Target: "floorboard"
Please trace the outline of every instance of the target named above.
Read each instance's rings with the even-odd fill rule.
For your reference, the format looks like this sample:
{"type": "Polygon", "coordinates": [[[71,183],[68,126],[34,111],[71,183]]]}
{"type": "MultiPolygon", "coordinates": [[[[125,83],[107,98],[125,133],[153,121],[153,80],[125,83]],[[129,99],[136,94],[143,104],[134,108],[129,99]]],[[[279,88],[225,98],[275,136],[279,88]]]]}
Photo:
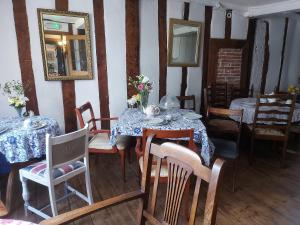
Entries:
{"type": "MultiPolygon", "coordinates": [[[[299,225],[300,217],[300,158],[299,154],[287,154],[287,160],[288,168],[282,170],[279,165],[279,161],[274,152],[262,148],[258,148],[255,163],[249,167],[247,160],[247,154],[243,152],[239,164],[239,170],[237,180],[237,189],[235,193],[231,193],[231,183],[230,168],[226,171],[221,193],[217,217],[217,225],[299,225]]],[[[98,201],[112,197],[119,194],[138,189],[137,166],[135,159],[130,165],[127,161],[126,170],[127,183],[123,182],[121,174],[119,170],[119,159],[116,154],[115,156],[98,156],[97,165],[93,155],[91,159],[91,178],[94,201],[98,201]]],[[[93,225],[117,225],[115,224],[130,225],[135,223],[137,201],[133,201],[94,214],[72,224],[93,225]]],[[[31,183],[31,200],[34,205],[41,206],[46,204],[49,199],[47,189],[31,183]]],[[[86,203],[74,196],[68,199],[63,201],[58,204],[58,208],[60,213],[86,205],[86,203]]],[[[25,220],[37,223],[42,219],[32,214],[25,218],[23,207],[19,204],[18,208],[8,217],[25,220]]],[[[85,192],[84,176],[71,180],[72,185],[85,192]]],[[[158,204],[157,213],[161,215],[163,210],[164,190],[158,196],[158,204]]],[[[197,215],[196,224],[202,224],[201,217],[203,214],[203,202],[201,202],[197,215]]],[[[63,195],[63,186],[57,187],[57,196],[63,195]]],[[[183,219],[179,224],[185,224],[183,219]]],[[[298,144],[295,149],[300,149],[298,144]]],[[[164,188],[162,183],[161,187],[164,188]]]]}

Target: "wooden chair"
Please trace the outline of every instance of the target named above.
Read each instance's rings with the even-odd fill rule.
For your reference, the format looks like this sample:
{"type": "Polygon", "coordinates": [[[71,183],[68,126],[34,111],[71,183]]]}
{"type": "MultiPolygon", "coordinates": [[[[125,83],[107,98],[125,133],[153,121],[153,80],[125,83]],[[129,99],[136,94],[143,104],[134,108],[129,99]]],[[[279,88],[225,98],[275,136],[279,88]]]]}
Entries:
{"type": "Polygon", "coordinates": [[[183,109],[189,109],[195,111],[196,105],[195,99],[195,95],[190,95],[188,96],[177,96],[177,98],[180,102],[180,108],[183,109]],[[185,102],[192,102],[192,107],[185,108],[185,102]]]}
{"type": "Polygon", "coordinates": [[[202,180],[208,183],[208,189],[206,197],[206,201],[204,211],[204,218],[202,221],[204,225],[214,225],[216,220],[217,207],[218,197],[223,169],[223,160],[217,159],[211,169],[202,165],[201,160],[196,153],[182,146],[172,143],[165,143],[160,146],[151,143],[152,139],[155,135],[151,135],[147,140],[145,152],[144,169],[141,185],[141,189],[105,200],[86,207],[68,212],[51,219],[42,221],[40,224],[45,225],[55,225],[66,224],[106,208],[136,199],[140,199],[137,211],[137,225],[143,225],[147,222],[154,225],[163,224],[176,225],[178,221],[183,194],[188,179],[193,175],[196,177],[196,184],[194,190],[188,225],[194,225],[197,212],[200,189],[202,180]],[[169,172],[166,199],[164,203],[165,205],[162,218],[158,218],[156,211],[157,194],[160,190],[159,185],[159,175],[161,172],[162,159],[166,159],[169,172]],[[154,157],[156,157],[157,166],[155,172],[155,177],[154,184],[151,194],[150,191],[152,166],[154,157]]]}
{"type": "Polygon", "coordinates": [[[240,89],[241,88],[234,87],[229,88],[231,89],[230,94],[230,102],[235,99],[237,98],[248,97],[253,97],[254,88],[252,84],[251,87],[248,92],[249,93],[245,93],[245,91],[240,89]]]}
{"type": "Polygon", "coordinates": [[[228,87],[227,82],[216,82],[211,85],[211,92],[210,90],[211,96],[211,100],[210,105],[217,108],[227,108],[228,106],[228,87]]]}
{"type": "Polygon", "coordinates": [[[204,106],[206,110],[205,112],[206,112],[204,119],[206,124],[207,129],[212,133],[226,133],[237,134],[239,133],[239,129],[238,124],[227,116],[219,112],[226,112],[226,108],[218,110],[217,109],[219,108],[212,107],[208,102],[207,90],[205,88],[204,91],[204,106]]]}
{"type": "MultiPolygon", "coordinates": [[[[187,147],[191,150],[196,151],[196,147],[194,143],[194,131],[193,129],[185,130],[159,130],[147,129],[143,129],[142,145],[142,149],[140,151],[136,148],[137,162],[138,160],[140,174],[144,173],[143,172],[144,166],[144,155],[146,147],[146,143],[147,139],[150,135],[154,135],[156,141],[160,142],[160,143],[168,141],[165,139],[178,139],[187,138],[187,147]]],[[[166,164],[165,161],[162,165],[161,170],[160,177],[159,181],[162,183],[167,183],[168,179],[168,169],[166,164]]],[[[190,183],[188,180],[187,190],[186,188],[185,197],[186,215],[188,218],[188,203],[189,187],[190,183]]],[[[155,177],[155,171],[156,163],[154,163],[152,168],[151,177],[153,181],[155,177]]],[[[180,143],[180,140],[177,140],[177,143],[180,143]]]]}
{"type": "Polygon", "coordinates": [[[254,144],[255,139],[264,140],[269,140],[275,142],[282,142],[283,144],[281,155],[281,164],[282,168],[285,164],[285,160],[287,143],[292,118],[295,106],[295,97],[287,94],[279,94],[275,95],[261,95],[257,97],[256,107],[253,125],[248,126],[251,132],[251,141],[250,160],[250,164],[253,162],[254,144]],[[287,104],[286,101],[290,101],[290,104],[287,104]],[[273,102],[275,98],[277,102],[273,102]]]}
{"type": "Polygon", "coordinates": [[[118,117],[110,118],[100,118],[96,119],[94,115],[93,109],[89,101],[80,107],[75,109],[79,122],[80,127],[84,127],[85,123],[89,124],[89,130],[91,138],[88,148],[90,153],[99,154],[118,154],[120,157],[120,162],[123,179],[125,182],[125,151],[129,143],[129,137],[125,136],[118,136],[117,140],[117,144],[114,146],[111,145],[109,140],[110,130],[98,129],[96,122],[99,121],[107,121],[118,120],[118,117]],[[83,114],[87,111],[89,115],[87,120],[84,120],[83,114]]]}
{"type": "Polygon", "coordinates": [[[28,180],[38,183],[48,188],[51,208],[53,217],[54,216],[58,215],[56,203],[55,188],[58,184],[63,183],[65,184],[65,192],[71,192],[62,198],[74,193],[89,204],[93,204],[93,200],[90,181],[88,145],[88,128],[86,124],[84,128],[74,132],[56,137],[50,137],[49,133],[46,136],[46,160],[44,161],[33,164],[19,170],[20,178],[22,185],[22,194],[25,204],[24,202],[25,216],[28,210],[44,218],[49,218],[51,217],[42,211],[49,207],[44,207],[41,209],[37,209],[29,204],[29,194],[27,184],[28,180]],[[84,195],[67,184],[67,180],[68,180],[84,172],[85,177],[87,196],[84,195]]]}
{"type": "Polygon", "coordinates": [[[238,168],[239,149],[240,145],[240,140],[243,114],[243,110],[233,110],[227,109],[213,108],[209,107],[207,113],[207,118],[209,118],[213,115],[228,117],[236,117],[234,118],[240,122],[230,121],[235,123],[237,130],[232,130],[230,126],[229,127],[223,126],[219,126],[217,130],[217,128],[210,130],[212,128],[208,126],[208,134],[211,138],[211,140],[215,147],[215,153],[214,153],[216,157],[220,157],[232,162],[233,166],[233,181],[232,190],[234,193],[235,189],[236,179],[238,168]]]}

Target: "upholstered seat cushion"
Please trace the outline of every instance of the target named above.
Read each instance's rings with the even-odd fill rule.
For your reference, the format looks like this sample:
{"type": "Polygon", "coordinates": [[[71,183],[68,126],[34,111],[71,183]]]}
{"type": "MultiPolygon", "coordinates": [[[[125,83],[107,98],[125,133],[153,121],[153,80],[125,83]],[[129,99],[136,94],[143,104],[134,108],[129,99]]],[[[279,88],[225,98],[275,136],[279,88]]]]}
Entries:
{"type": "MultiPolygon", "coordinates": [[[[267,128],[255,128],[255,134],[261,135],[276,136],[282,136],[282,137],[286,135],[281,131],[282,130],[267,128]]],[[[248,125],[249,129],[252,131],[253,131],[253,127],[252,125],[248,125]]]]}
{"type": "MultiPolygon", "coordinates": [[[[109,134],[107,133],[98,133],[90,140],[89,144],[89,148],[105,150],[110,150],[114,147],[110,144],[109,134]]],[[[129,142],[129,137],[125,136],[118,136],[117,139],[117,143],[116,145],[119,150],[124,150],[127,146],[129,142]]]]}
{"type": "MultiPolygon", "coordinates": [[[[41,177],[41,178],[45,178],[46,174],[46,167],[47,165],[45,159],[44,161],[38,162],[30,165],[26,167],[21,169],[20,171],[34,175],[37,175],[41,177]]],[[[71,172],[75,170],[84,166],[84,163],[80,161],[77,161],[70,164],[68,164],[58,168],[55,168],[53,171],[53,177],[56,178],[71,172]]]]}
{"type": "Polygon", "coordinates": [[[237,147],[236,142],[229,140],[218,138],[211,138],[210,140],[212,141],[215,147],[215,154],[218,156],[223,157],[229,159],[236,159],[238,156],[238,151],[237,147]]]}
{"type": "MultiPolygon", "coordinates": [[[[167,165],[162,164],[160,173],[160,177],[168,177],[168,170],[167,165]]],[[[141,172],[143,173],[143,157],[140,157],[139,160],[139,164],[141,172]]],[[[151,177],[154,177],[155,175],[156,165],[152,165],[151,172],[151,177]]]]}
{"type": "Polygon", "coordinates": [[[211,131],[229,132],[233,133],[237,133],[239,132],[239,128],[237,123],[235,121],[223,119],[210,119],[208,123],[208,130],[211,131]]]}

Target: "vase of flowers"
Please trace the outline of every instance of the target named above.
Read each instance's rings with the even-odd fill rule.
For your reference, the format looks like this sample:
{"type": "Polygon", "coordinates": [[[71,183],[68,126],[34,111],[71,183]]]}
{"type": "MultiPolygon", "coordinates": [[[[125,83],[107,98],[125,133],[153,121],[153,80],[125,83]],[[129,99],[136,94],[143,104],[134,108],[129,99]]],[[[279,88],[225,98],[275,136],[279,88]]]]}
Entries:
{"type": "Polygon", "coordinates": [[[7,82],[3,85],[4,86],[0,85],[0,89],[2,90],[2,94],[8,96],[8,104],[13,107],[15,108],[19,117],[22,117],[22,113],[23,109],[26,105],[26,103],[29,99],[25,96],[24,95],[24,87],[20,81],[17,81],[14,80],[7,82]]]}
{"type": "Polygon", "coordinates": [[[142,111],[144,111],[147,107],[148,103],[149,93],[152,91],[153,85],[152,81],[151,83],[148,77],[141,74],[141,75],[136,76],[135,79],[129,77],[129,85],[133,86],[137,94],[133,95],[131,99],[128,100],[129,105],[130,104],[134,103],[138,103],[139,106],[142,111]]]}
{"type": "Polygon", "coordinates": [[[289,93],[294,95],[299,93],[299,87],[297,87],[293,85],[289,85],[288,87],[288,91],[289,93]]]}

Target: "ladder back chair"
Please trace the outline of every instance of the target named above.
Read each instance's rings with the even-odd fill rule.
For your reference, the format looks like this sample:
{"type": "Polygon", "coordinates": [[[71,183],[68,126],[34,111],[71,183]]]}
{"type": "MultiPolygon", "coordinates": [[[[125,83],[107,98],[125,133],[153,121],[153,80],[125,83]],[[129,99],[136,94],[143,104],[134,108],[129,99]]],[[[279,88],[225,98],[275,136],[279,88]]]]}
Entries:
{"type": "Polygon", "coordinates": [[[211,90],[208,94],[210,93],[211,97],[210,99],[211,99],[210,105],[214,107],[221,108],[227,108],[228,104],[228,86],[227,82],[217,82],[210,85],[212,86],[208,87],[208,88],[212,89],[211,90]]]}
{"type": "Polygon", "coordinates": [[[148,222],[154,225],[162,224],[167,225],[177,225],[180,214],[180,208],[182,201],[183,193],[189,177],[193,176],[197,179],[193,194],[189,219],[185,224],[194,225],[197,212],[200,189],[202,183],[207,182],[208,186],[205,203],[204,214],[201,225],[214,225],[216,220],[218,198],[223,170],[224,161],[218,158],[211,169],[202,165],[201,160],[196,153],[182,146],[172,143],[165,143],[161,145],[151,144],[152,139],[155,135],[151,135],[147,140],[146,148],[144,156],[145,157],[144,172],[142,177],[141,188],[137,191],[132,192],[115,197],[66,213],[51,219],[42,221],[41,225],[57,225],[66,224],[101,210],[121,203],[130,201],[139,198],[137,214],[137,225],[144,225],[148,222]],[[156,211],[157,195],[161,190],[158,185],[154,186],[151,193],[150,191],[152,166],[154,156],[157,160],[157,167],[155,171],[155,184],[158,184],[158,181],[161,168],[162,160],[166,159],[169,172],[167,190],[164,203],[164,209],[160,217],[156,211]]]}
{"type": "Polygon", "coordinates": [[[231,120],[230,119],[230,123],[235,123],[234,130],[230,127],[223,126],[215,127],[214,126],[212,130],[210,125],[207,129],[208,134],[215,147],[215,151],[214,153],[216,157],[220,157],[232,162],[233,168],[233,174],[232,191],[235,191],[236,182],[236,178],[238,170],[238,163],[240,144],[240,139],[242,126],[243,110],[242,108],[241,110],[235,109],[236,110],[215,108],[209,107],[207,111],[207,116],[208,120],[211,116],[220,116],[229,118],[234,117],[238,122],[231,120]]]}
{"type": "Polygon", "coordinates": [[[29,193],[27,185],[28,180],[38,183],[48,188],[50,203],[52,214],[54,216],[58,215],[56,201],[55,186],[64,182],[66,195],[59,200],[63,199],[71,194],[74,194],[81,198],[89,204],[93,204],[93,200],[90,181],[88,147],[88,131],[87,126],[77,131],[67,134],[51,138],[49,134],[46,135],[46,160],[39,162],[33,164],[19,170],[21,183],[22,183],[22,194],[24,201],[25,216],[28,210],[44,218],[50,218],[50,216],[43,212],[43,211],[50,206],[43,207],[42,209],[37,209],[29,204],[29,193]],[[85,177],[87,196],[84,195],[69,185],[66,181],[82,173],[84,173],[85,177]]]}
{"type": "Polygon", "coordinates": [[[182,109],[189,109],[195,111],[196,108],[195,95],[191,95],[187,96],[177,96],[177,98],[180,102],[180,108],[182,109]],[[190,101],[192,103],[192,107],[185,107],[185,103],[189,104],[187,105],[189,106],[190,101]]]}
{"type": "Polygon", "coordinates": [[[110,130],[104,129],[98,129],[96,122],[99,121],[111,121],[118,120],[118,117],[108,118],[95,118],[94,112],[91,104],[92,103],[88,102],[80,107],[75,109],[79,123],[80,127],[84,127],[86,123],[89,125],[89,131],[91,138],[89,142],[88,148],[90,153],[97,154],[118,154],[120,157],[120,163],[123,179],[125,182],[125,157],[126,159],[125,151],[129,143],[129,137],[125,136],[117,136],[117,144],[114,146],[110,144],[110,130]],[[86,121],[84,118],[84,113],[88,113],[88,118],[86,121]]]}
{"type": "Polygon", "coordinates": [[[251,144],[250,155],[249,159],[251,164],[253,162],[254,146],[254,142],[256,139],[263,140],[269,140],[275,142],[282,142],[283,144],[281,155],[281,167],[285,166],[285,162],[286,150],[290,127],[293,114],[295,106],[295,97],[288,94],[277,94],[273,95],[261,95],[257,97],[256,107],[255,112],[253,125],[247,125],[251,132],[251,144]]]}

